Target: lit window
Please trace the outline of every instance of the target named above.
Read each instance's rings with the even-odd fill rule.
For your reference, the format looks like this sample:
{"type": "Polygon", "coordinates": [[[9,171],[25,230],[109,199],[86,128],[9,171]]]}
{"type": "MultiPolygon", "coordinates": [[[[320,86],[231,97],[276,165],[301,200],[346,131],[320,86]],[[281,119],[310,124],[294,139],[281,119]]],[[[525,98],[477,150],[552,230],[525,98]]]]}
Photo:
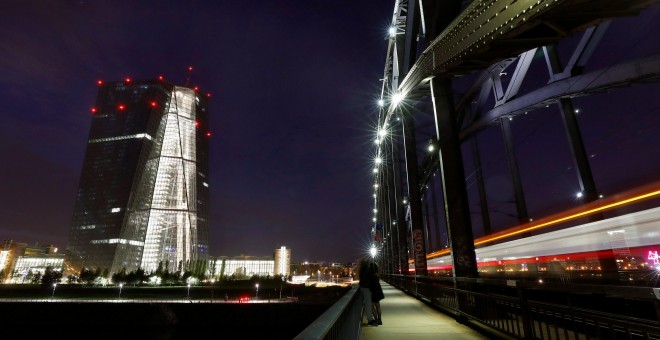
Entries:
{"type": "Polygon", "coordinates": [[[110,211],[113,213],[116,213],[121,211],[121,208],[114,208],[110,211]]]}

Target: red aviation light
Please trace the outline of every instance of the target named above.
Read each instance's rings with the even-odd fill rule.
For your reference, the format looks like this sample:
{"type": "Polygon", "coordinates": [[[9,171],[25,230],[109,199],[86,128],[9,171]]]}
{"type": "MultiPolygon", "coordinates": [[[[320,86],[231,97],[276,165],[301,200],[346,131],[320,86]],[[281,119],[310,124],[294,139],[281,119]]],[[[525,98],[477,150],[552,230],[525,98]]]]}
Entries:
{"type": "Polygon", "coordinates": [[[193,90],[194,89],[196,91],[200,90],[199,89],[199,87],[198,86],[194,86],[193,90]]]}
{"type": "Polygon", "coordinates": [[[207,137],[211,137],[212,133],[211,135],[211,132],[207,132],[206,135],[207,137]]]}
{"type": "Polygon", "coordinates": [[[97,112],[97,108],[96,107],[92,107],[91,110],[92,113],[96,113],[97,112]]]}
{"type": "Polygon", "coordinates": [[[192,65],[191,67],[190,65],[188,68],[188,71],[192,71],[193,69],[192,65]]]}
{"type": "Polygon", "coordinates": [[[117,107],[118,109],[122,111],[125,110],[126,106],[123,104],[119,104],[117,107]]]}
{"type": "Polygon", "coordinates": [[[103,81],[101,80],[97,80],[97,83],[100,87],[103,83],[103,81]]]}
{"type": "Polygon", "coordinates": [[[199,127],[200,126],[200,122],[199,121],[195,121],[195,127],[199,127]]]}
{"type": "Polygon", "coordinates": [[[153,101],[150,103],[151,107],[157,107],[157,102],[155,101],[153,101]]]}
{"type": "Polygon", "coordinates": [[[207,97],[211,97],[211,93],[207,93],[207,97]]]}
{"type": "Polygon", "coordinates": [[[162,81],[163,79],[164,81],[164,78],[161,74],[160,76],[159,74],[158,79],[162,81]]]}
{"type": "Polygon", "coordinates": [[[131,82],[131,78],[130,77],[126,77],[125,80],[126,83],[130,83],[131,82]]]}

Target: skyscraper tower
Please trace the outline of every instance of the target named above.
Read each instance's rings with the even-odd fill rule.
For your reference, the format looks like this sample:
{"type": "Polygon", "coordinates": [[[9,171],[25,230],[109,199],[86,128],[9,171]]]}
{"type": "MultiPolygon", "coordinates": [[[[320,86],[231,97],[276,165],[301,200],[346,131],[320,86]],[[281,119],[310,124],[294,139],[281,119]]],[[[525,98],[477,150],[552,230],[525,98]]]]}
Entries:
{"type": "Polygon", "coordinates": [[[208,126],[207,97],[192,89],[176,86],[162,80],[133,81],[128,78],[122,82],[100,83],[96,106],[92,109],[93,117],[71,225],[67,250],[67,263],[74,271],[82,268],[107,269],[114,273],[125,268],[128,272],[141,268],[148,272],[156,270],[159,266],[170,271],[193,270],[202,266],[208,257],[208,140],[211,135],[208,126]]]}

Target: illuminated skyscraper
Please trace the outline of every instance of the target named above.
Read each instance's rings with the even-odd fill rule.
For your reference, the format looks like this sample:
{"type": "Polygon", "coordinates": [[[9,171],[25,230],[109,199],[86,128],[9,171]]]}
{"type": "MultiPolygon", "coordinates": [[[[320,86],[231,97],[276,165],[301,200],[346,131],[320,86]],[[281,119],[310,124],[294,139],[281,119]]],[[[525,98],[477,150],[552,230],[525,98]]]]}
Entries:
{"type": "Polygon", "coordinates": [[[99,81],[99,90],[96,105],[92,110],[93,116],[70,232],[67,250],[67,262],[72,269],[99,268],[117,272],[125,268],[128,272],[140,268],[148,272],[156,270],[159,265],[170,271],[193,269],[208,258],[208,140],[211,135],[208,128],[207,97],[192,89],[176,86],[164,81],[133,81],[127,79],[122,82],[103,83],[99,81]]]}

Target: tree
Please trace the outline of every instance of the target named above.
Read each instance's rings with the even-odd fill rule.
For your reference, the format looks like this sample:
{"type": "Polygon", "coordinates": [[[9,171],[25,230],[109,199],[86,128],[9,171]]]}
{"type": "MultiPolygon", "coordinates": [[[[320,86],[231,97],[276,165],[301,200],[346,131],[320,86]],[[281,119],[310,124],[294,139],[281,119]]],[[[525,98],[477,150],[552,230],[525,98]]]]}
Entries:
{"type": "Polygon", "coordinates": [[[113,274],[112,277],[112,282],[116,284],[126,282],[127,276],[126,269],[124,266],[121,271],[113,274]]]}
{"type": "Polygon", "coordinates": [[[63,275],[61,271],[55,270],[52,267],[48,266],[45,271],[42,277],[41,278],[41,284],[46,287],[51,286],[55,283],[59,283],[63,275]]]}
{"type": "Polygon", "coordinates": [[[81,281],[82,281],[89,285],[92,285],[97,278],[98,278],[100,274],[100,270],[97,268],[96,272],[90,269],[84,268],[81,271],[79,276],[81,281]]]}

